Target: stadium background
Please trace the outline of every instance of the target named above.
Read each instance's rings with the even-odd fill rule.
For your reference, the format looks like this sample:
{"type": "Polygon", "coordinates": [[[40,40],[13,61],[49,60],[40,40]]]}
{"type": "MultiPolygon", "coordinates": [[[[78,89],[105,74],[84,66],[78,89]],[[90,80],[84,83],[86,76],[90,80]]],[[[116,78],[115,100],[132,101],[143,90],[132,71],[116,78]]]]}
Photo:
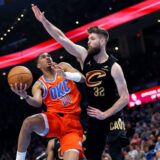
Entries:
{"type": "MultiPolygon", "coordinates": [[[[25,0],[24,1],[18,0],[0,0],[0,17],[1,21],[0,26],[0,58],[9,54],[29,48],[37,44],[52,39],[50,37],[42,26],[35,18],[32,13],[30,4],[33,3],[37,4],[42,10],[44,10],[48,19],[65,32],[72,30],[93,21],[108,15],[110,15],[128,7],[144,1],[142,0],[76,0],[65,0],[67,1],[59,0],[41,0],[37,1],[25,0]]],[[[107,47],[107,52],[114,55],[122,66],[127,82],[130,94],[132,93],[159,85],[160,81],[160,7],[157,11],[113,28],[109,30],[110,36],[110,40],[107,47]]],[[[41,109],[36,109],[27,105],[26,103],[13,93],[10,91],[7,81],[7,73],[13,66],[0,68],[0,159],[13,160],[16,152],[17,138],[20,128],[24,118],[35,113],[39,113],[41,109]]],[[[159,115],[160,106],[158,97],[155,102],[140,105],[131,109],[125,108],[127,126],[132,125],[128,132],[131,140],[134,138],[136,131],[137,124],[141,119],[152,128],[151,122],[155,113],[159,115]],[[134,115],[140,116],[137,119],[134,115]],[[149,114],[144,117],[144,113],[149,114]],[[148,116],[149,119],[145,118],[148,116]]],[[[43,152],[47,142],[37,136],[33,135],[33,139],[30,149],[29,147],[30,155],[30,160],[37,156],[43,152]],[[38,151],[37,146],[42,146],[38,151]]],[[[63,48],[50,53],[56,62],[65,61],[80,69],[78,63],[74,57],[69,55],[63,48]]],[[[34,76],[34,81],[38,78],[40,74],[35,67],[34,60],[33,60],[20,64],[27,66],[32,72],[34,76]]],[[[86,46],[87,44],[87,38],[76,43],[86,46]]],[[[154,144],[156,144],[159,133],[155,137],[154,144]]],[[[125,150],[129,152],[130,148],[125,150]]]]}

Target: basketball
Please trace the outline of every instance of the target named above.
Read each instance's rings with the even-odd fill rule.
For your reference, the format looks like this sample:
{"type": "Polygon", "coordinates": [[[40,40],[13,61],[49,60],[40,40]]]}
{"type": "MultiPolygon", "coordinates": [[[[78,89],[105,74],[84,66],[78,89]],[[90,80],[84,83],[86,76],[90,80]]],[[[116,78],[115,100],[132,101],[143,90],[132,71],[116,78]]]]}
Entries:
{"type": "Polygon", "coordinates": [[[20,86],[20,83],[22,83],[23,88],[26,83],[27,85],[27,89],[31,86],[33,79],[32,73],[31,72],[27,67],[21,66],[18,66],[14,67],[9,71],[8,76],[8,82],[10,86],[12,84],[13,86],[16,82],[17,84],[18,90],[20,86]]]}

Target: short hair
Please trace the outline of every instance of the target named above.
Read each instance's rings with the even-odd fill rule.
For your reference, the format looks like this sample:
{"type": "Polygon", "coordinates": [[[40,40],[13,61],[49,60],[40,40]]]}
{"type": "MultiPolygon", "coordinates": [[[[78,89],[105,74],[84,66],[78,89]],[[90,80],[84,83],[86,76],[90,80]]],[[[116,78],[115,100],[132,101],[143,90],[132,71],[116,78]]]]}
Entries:
{"type": "Polygon", "coordinates": [[[100,34],[104,36],[108,42],[109,38],[109,34],[107,30],[104,30],[104,29],[97,26],[93,26],[89,28],[88,27],[87,31],[89,34],[94,33],[100,34]]]}
{"type": "MultiPolygon", "coordinates": [[[[37,66],[40,56],[43,54],[45,53],[42,53],[36,57],[35,59],[35,63],[37,66]]],[[[50,53],[49,55],[51,56],[50,53]]]]}
{"type": "Polygon", "coordinates": [[[41,55],[42,54],[38,55],[35,59],[35,65],[39,64],[38,63],[39,58],[41,55]]]}

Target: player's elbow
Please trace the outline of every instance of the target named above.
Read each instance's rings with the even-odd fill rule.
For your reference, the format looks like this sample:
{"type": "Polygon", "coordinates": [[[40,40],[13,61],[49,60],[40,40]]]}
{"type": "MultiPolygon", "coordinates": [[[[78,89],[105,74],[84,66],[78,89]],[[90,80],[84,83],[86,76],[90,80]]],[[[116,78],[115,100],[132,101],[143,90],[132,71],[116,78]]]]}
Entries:
{"type": "Polygon", "coordinates": [[[30,103],[28,104],[36,108],[40,108],[42,105],[39,103],[30,103]]]}
{"type": "Polygon", "coordinates": [[[42,102],[40,101],[34,101],[29,104],[33,106],[33,107],[40,108],[42,106],[42,102]]]}
{"type": "Polygon", "coordinates": [[[37,104],[37,108],[40,108],[42,105],[42,101],[39,102],[38,100],[37,104]]]}
{"type": "Polygon", "coordinates": [[[122,97],[124,105],[125,107],[129,102],[129,94],[127,93],[125,93],[122,97]]]}

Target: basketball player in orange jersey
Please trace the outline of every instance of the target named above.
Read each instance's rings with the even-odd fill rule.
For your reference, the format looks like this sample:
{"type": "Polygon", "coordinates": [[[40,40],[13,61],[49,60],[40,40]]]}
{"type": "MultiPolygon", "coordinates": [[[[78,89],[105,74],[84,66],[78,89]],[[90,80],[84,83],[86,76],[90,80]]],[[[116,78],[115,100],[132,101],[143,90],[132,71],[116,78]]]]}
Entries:
{"type": "Polygon", "coordinates": [[[28,96],[26,89],[27,86],[23,87],[21,83],[19,91],[16,83],[11,86],[12,91],[18,95],[23,97],[29,105],[36,107],[40,107],[43,101],[47,108],[47,112],[42,113],[31,116],[25,119],[22,125],[19,136],[18,143],[18,149],[16,157],[16,160],[25,160],[27,148],[29,145],[32,131],[41,136],[46,137],[56,137],[60,139],[61,152],[65,160],[78,160],[80,156],[83,156],[82,151],[83,130],[80,121],[80,114],[81,110],[80,106],[81,96],[78,90],[74,81],[79,82],[84,82],[85,80],[84,76],[70,65],[66,63],[62,62],[57,65],[53,65],[53,61],[48,53],[43,53],[38,57],[37,62],[37,68],[41,70],[43,74],[35,83],[32,88],[32,92],[33,96],[28,96]]]}
{"type": "Polygon", "coordinates": [[[128,143],[125,133],[125,126],[123,118],[123,113],[122,109],[128,104],[129,99],[129,95],[127,86],[126,82],[121,66],[117,62],[115,58],[107,53],[106,48],[109,38],[109,33],[105,30],[97,26],[91,26],[88,30],[88,50],[82,46],[76,44],[66,37],[64,33],[53,24],[48,21],[44,15],[36,5],[32,4],[32,9],[37,20],[42,23],[47,32],[58,42],[71,54],[76,57],[80,64],[84,74],[86,77],[86,89],[88,105],[87,112],[89,116],[88,119],[88,129],[86,143],[86,149],[87,153],[86,155],[89,160],[100,160],[102,152],[106,142],[109,146],[108,153],[110,154],[113,160],[122,160],[121,148],[128,143]]]}

